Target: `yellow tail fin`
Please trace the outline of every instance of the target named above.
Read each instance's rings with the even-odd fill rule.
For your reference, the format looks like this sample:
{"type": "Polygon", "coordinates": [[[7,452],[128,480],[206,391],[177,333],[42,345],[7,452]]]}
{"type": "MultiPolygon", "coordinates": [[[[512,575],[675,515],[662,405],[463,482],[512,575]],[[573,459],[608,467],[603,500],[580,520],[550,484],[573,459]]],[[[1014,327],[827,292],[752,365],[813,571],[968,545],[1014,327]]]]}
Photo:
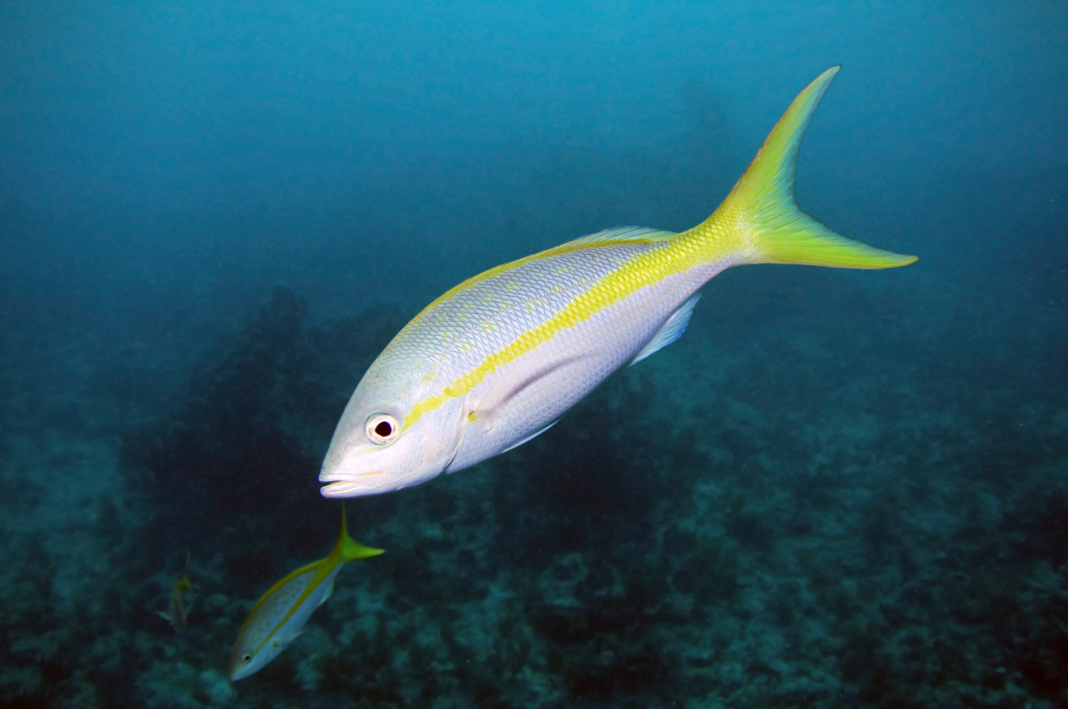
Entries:
{"type": "Polygon", "coordinates": [[[836,66],[825,71],[800,93],[777,123],[745,172],[721,206],[701,225],[690,230],[694,235],[720,244],[714,251],[722,253],[724,236],[730,232],[738,241],[730,246],[736,257],[747,263],[801,264],[845,268],[888,268],[902,266],[915,262],[918,257],[899,254],[875,248],[836,233],[800,210],[795,201],[794,192],[797,158],[801,140],[816,108],[840,67],[836,66]]]}
{"type": "Polygon", "coordinates": [[[348,534],[344,504],[342,505],[341,518],[341,526],[338,541],[335,548],[340,555],[344,563],[356,560],[384,554],[384,550],[363,546],[353,540],[348,534]]]}

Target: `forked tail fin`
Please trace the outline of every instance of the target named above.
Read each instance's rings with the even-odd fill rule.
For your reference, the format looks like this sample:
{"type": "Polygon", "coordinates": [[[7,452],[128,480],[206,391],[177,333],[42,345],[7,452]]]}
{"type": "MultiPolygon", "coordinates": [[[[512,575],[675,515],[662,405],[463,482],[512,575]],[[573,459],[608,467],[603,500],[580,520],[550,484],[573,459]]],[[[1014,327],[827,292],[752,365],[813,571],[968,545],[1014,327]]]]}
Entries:
{"type": "Polygon", "coordinates": [[[341,516],[341,525],[338,540],[334,552],[340,554],[343,563],[379,555],[385,552],[383,550],[364,546],[354,541],[349,535],[347,529],[346,517],[344,505],[342,505],[341,516]]]}
{"type": "Polygon", "coordinates": [[[840,67],[836,66],[825,71],[800,93],[777,123],[745,172],[723,203],[705,222],[687,232],[708,247],[712,258],[731,255],[740,263],[773,263],[873,269],[903,266],[915,262],[917,257],[885,251],[848,238],[836,233],[800,210],[795,201],[794,190],[798,152],[801,140],[816,108],[840,67]]]}

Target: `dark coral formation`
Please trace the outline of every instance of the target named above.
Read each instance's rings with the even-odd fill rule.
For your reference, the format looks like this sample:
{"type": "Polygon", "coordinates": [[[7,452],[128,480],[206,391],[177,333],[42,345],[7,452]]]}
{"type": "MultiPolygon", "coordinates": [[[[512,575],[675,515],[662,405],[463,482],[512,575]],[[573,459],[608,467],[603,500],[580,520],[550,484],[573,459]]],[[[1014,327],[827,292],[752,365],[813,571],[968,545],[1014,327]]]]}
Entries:
{"type": "Polygon", "coordinates": [[[178,538],[189,544],[224,538],[224,530],[269,510],[299,519],[313,507],[316,492],[309,474],[318,462],[303,450],[298,430],[291,424],[309,410],[323,406],[327,397],[315,381],[310,365],[315,360],[300,336],[307,306],[288,289],[278,286],[216,362],[207,363],[195,373],[184,401],[174,415],[152,428],[127,437],[124,451],[132,485],[144,492],[148,504],[160,510],[158,539],[178,538]]]}
{"type": "Polygon", "coordinates": [[[315,475],[323,450],[346,400],[346,387],[403,323],[395,307],[378,308],[327,328],[305,328],[307,305],[286,286],[277,286],[215,361],[205,363],[196,370],[183,402],[170,418],[125,437],[124,460],[132,487],[143,491],[147,502],[158,512],[153,524],[153,541],[172,540],[175,554],[182,544],[253,550],[266,540],[278,541],[265,520],[288,519],[288,533],[280,539],[295,553],[312,553],[318,543],[317,531],[331,518],[319,495],[315,475]]]}

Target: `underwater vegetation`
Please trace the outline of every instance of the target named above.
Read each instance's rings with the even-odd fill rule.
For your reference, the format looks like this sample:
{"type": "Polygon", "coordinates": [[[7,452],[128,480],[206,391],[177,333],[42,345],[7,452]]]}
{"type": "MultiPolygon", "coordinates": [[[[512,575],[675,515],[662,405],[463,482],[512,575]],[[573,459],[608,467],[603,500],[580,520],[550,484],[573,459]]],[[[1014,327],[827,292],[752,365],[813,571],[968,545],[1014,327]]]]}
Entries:
{"type": "Polygon", "coordinates": [[[335,592],[289,649],[253,677],[230,686],[225,667],[241,622],[271,581],[326,552],[336,529],[337,506],[316,494],[313,471],[352,382],[409,315],[393,306],[372,307],[339,322],[313,324],[295,292],[279,285],[234,333],[204,355],[181,401],[155,424],[129,433],[116,469],[126,493],[100,505],[93,525],[74,537],[101,571],[81,582],[57,582],[60,551],[32,541],[13,549],[6,574],[0,695],[7,706],[468,706],[527,707],[784,706],[1065,706],[1068,684],[1068,574],[1064,527],[1068,496],[1063,480],[1068,418],[1041,377],[1012,382],[1032,390],[1026,427],[1012,426],[995,388],[981,387],[947,411],[931,405],[961,381],[984,382],[982,372],[917,388],[904,379],[887,392],[868,383],[879,369],[894,369],[873,341],[841,341],[819,326],[804,333],[783,321],[730,346],[735,327],[726,323],[714,360],[686,340],[611,378],[547,434],[476,469],[398,494],[349,501],[352,535],[389,553],[341,572],[335,592]],[[179,635],[154,613],[165,609],[190,549],[187,631],[179,635]],[[706,367],[708,376],[694,380],[691,366],[706,367]]]}
{"type": "Polygon", "coordinates": [[[322,446],[336,412],[344,405],[342,381],[349,381],[402,322],[400,311],[388,305],[335,323],[329,328],[305,328],[306,304],[288,287],[277,285],[230,342],[222,346],[217,359],[196,368],[182,402],[171,415],[154,426],[129,433],[123,441],[123,469],[131,487],[144,492],[145,502],[157,511],[146,534],[158,546],[175,554],[185,543],[206,553],[224,554],[230,562],[243,566],[263,564],[282,549],[298,558],[314,555],[323,537],[321,530],[335,516],[331,507],[322,504],[315,485],[307,482],[308,471],[317,467],[314,451],[322,446]],[[292,533],[279,540],[265,511],[286,520],[292,533]],[[351,352],[353,357],[339,358],[338,352],[351,352]]]}

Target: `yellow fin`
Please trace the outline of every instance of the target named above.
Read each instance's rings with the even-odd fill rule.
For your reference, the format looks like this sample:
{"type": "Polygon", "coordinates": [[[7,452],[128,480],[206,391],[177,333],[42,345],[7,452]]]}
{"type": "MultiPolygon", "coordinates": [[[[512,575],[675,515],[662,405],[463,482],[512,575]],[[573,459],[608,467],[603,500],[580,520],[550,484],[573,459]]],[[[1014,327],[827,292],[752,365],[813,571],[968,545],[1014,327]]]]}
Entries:
{"type": "Polygon", "coordinates": [[[345,510],[344,505],[342,505],[341,520],[341,527],[338,540],[335,551],[339,553],[342,559],[343,563],[360,559],[376,556],[384,553],[384,550],[363,546],[354,541],[348,534],[347,529],[345,510]]]}
{"type": "MultiPolygon", "coordinates": [[[[344,505],[341,514],[341,525],[338,540],[330,554],[324,558],[305,565],[291,572],[273,584],[259,599],[252,608],[239,633],[243,632],[266,601],[282,588],[298,577],[310,572],[315,574],[307,584],[305,594],[313,589],[340,565],[355,560],[384,554],[384,550],[376,549],[360,545],[348,536],[344,505]]],[[[303,594],[291,608],[297,608],[303,601],[303,594]]]]}
{"type": "Polygon", "coordinates": [[[191,555],[191,551],[187,551],[184,564],[182,575],[176,585],[176,589],[182,589],[184,590],[192,588],[192,587],[187,574],[191,555]]]}
{"type": "Polygon", "coordinates": [[[322,606],[332,596],[335,586],[336,576],[330,580],[328,586],[324,591],[318,602],[318,606],[322,606]]]}
{"type": "Polygon", "coordinates": [[[699,237],[706,233],[710,236],[724,232],[725,227],[739,230],[745,234],[736,254],[743,262],[815,265],[828,267],[874,269],[903,266],[918,260],[915,256],[898,254],[869,246],[836,233],[801,210],[796,204],[794,188],[798,153],[802,138],[820,101],[840,68],[836,66],[825,71],[802,91],[779,120],[746,171],[723,203],[707,221],[690,231],[699,237]]]}

